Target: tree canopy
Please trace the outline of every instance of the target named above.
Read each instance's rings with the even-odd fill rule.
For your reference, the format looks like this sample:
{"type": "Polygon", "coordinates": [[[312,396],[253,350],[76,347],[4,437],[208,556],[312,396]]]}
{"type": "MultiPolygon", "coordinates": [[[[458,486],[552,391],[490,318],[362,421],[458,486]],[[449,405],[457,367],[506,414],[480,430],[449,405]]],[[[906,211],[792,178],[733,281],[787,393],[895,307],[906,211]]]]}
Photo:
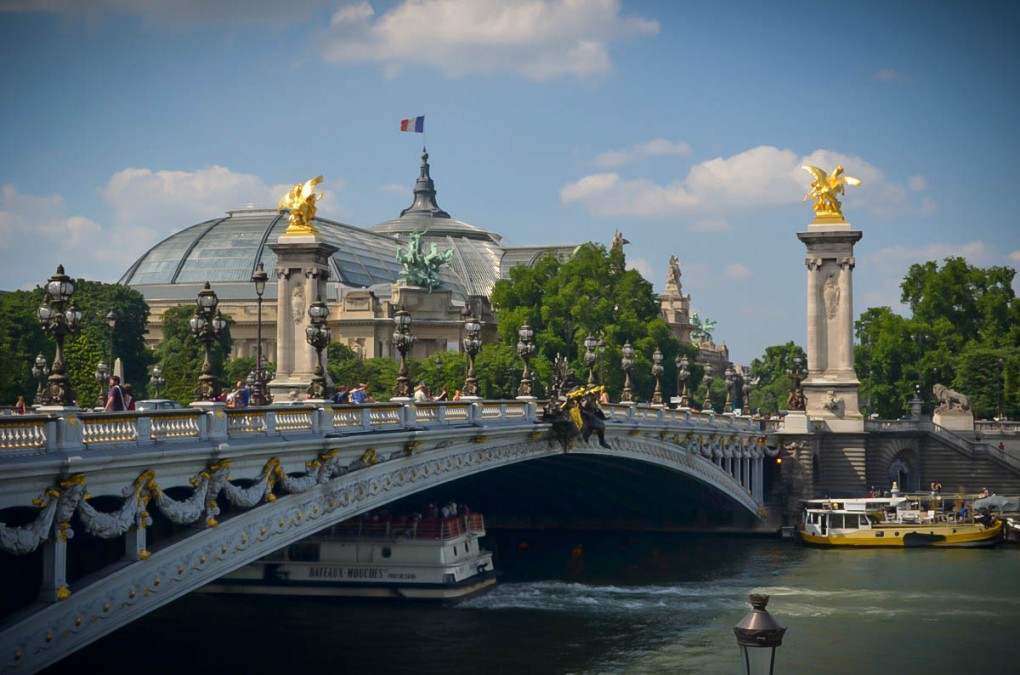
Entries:
{"type": "MultiPolygon", "coordinates": [[[[161,394],[166,398],[173,399],[185,404],[196,400],[195,390],[204,360],[204,346],[192,335],[189,322],[195,311],[194,305],[187,304],[167,309],[162,316],[163,339],[155,351],[155,361],[161,364],[166,384],[161,394]]],[[[226,381],[223,377],[225,361],[230,352],[232,341],[230,331],[231,319],[225,316],[227,326],[217,342],[213,342],[211,352],[213,374],[219,374],[220,386],[230,386],[234,383],[226,381]]]]}

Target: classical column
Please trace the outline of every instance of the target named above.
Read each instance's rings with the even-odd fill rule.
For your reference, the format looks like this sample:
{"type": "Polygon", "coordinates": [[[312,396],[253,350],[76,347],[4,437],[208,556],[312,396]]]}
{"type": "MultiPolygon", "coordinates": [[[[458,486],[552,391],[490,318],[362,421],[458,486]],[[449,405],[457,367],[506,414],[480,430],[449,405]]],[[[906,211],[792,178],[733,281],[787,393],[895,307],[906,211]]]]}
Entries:
{"type": "MultiPolygon", "coordinates": [[[[840,270],[839,277],[840,294],[842,298],[839,309],[839,331],[841,335],[848,334],[853,335],[853,296],[852,271],[855,265],[855,260],[852,256],[839,259],[840,270]]],[[[840,342],[840,359],[839,368],[846,375],[854,376],[854,368],[853,339],[848,341],[844,340],[840,342]]]]}
{"type": "Polygon", "coordinates": [[[823,259],[810,256],[805,259],[805,265],[807,269],[807,343],[806,347],[807,357],[807,366],[809,375],[820,370],[820,351],[819,346],[823,342],[819,334],[823,322],[819,320],[819,297],[821,293],[821,285],[818,281],[821,277],[820,271],[823,259]]]}

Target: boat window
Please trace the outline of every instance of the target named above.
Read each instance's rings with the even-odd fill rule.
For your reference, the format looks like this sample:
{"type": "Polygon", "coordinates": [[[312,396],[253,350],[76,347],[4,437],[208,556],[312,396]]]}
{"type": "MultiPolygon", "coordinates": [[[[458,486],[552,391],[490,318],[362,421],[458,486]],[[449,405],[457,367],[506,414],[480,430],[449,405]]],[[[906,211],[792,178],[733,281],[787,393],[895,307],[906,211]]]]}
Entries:
{"type": "Polygon", "coordinates": [[[454,556],[458,555],[457,547],[455,545],[453,549],[454,556]]]}
{"type": "Polygon", "coordinates": [[[390,558],[392,554],[392,551],[390,547],[383,547],[381,551],[381,554],[383,558],[390,558]]]}
{"type": "Polygon", "coordinates": [[[830,520],[829,525],[833,528],[844,528],[844,514],[834,513],[830,515],[830,520]]]}

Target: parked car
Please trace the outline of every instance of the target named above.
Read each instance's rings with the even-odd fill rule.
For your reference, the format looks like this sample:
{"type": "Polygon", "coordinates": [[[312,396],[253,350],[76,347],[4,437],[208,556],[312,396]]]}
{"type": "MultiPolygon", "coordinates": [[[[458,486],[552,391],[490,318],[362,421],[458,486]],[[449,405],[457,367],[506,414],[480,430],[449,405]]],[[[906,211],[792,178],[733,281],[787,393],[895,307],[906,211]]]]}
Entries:
{"type": "Polygon", "coordinates": [[[169,410],[167,409],[181,409],[186,407],[174,400],[164,399],[150,399],[146,400],[140,400],[135,402],[135,411],[169,410]]]}

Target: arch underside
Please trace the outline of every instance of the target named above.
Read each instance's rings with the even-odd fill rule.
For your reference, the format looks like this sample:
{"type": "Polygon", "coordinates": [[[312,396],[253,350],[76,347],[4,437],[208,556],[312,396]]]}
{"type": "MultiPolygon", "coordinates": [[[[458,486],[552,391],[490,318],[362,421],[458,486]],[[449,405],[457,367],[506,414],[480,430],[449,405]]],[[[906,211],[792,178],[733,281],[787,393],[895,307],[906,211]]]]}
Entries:
{"type": "MultiPolygon", "coordinates": [[[[74,584],[74,590],[69,599],[44,606],[0,634],[0,642],[16,646],[24,661],[18,667],[42,668],[143,615],[239,567],[334,524],[414,494],[453,481],[527,461],[555,457],[566,460],[560,445],[544,439],[532,438],[521,441],[506,440],[497,444],[463,443],[422,454],[406,454],[344,474],[302,492],[285,495],[225,518],[215,527],[192,531],[188,536],[151,552],[148,560],[113,565],[74,584]]],[[[687,447],[644,437],[613,438],[611,451],[593,444],[574,444],[567,453],[627,459],[682,474],[719,493],[753,515],[759,507],[750,494],[720,466],[687,447]]],[[[13,665],[4,655],[3,671],[13,665]]]]}

